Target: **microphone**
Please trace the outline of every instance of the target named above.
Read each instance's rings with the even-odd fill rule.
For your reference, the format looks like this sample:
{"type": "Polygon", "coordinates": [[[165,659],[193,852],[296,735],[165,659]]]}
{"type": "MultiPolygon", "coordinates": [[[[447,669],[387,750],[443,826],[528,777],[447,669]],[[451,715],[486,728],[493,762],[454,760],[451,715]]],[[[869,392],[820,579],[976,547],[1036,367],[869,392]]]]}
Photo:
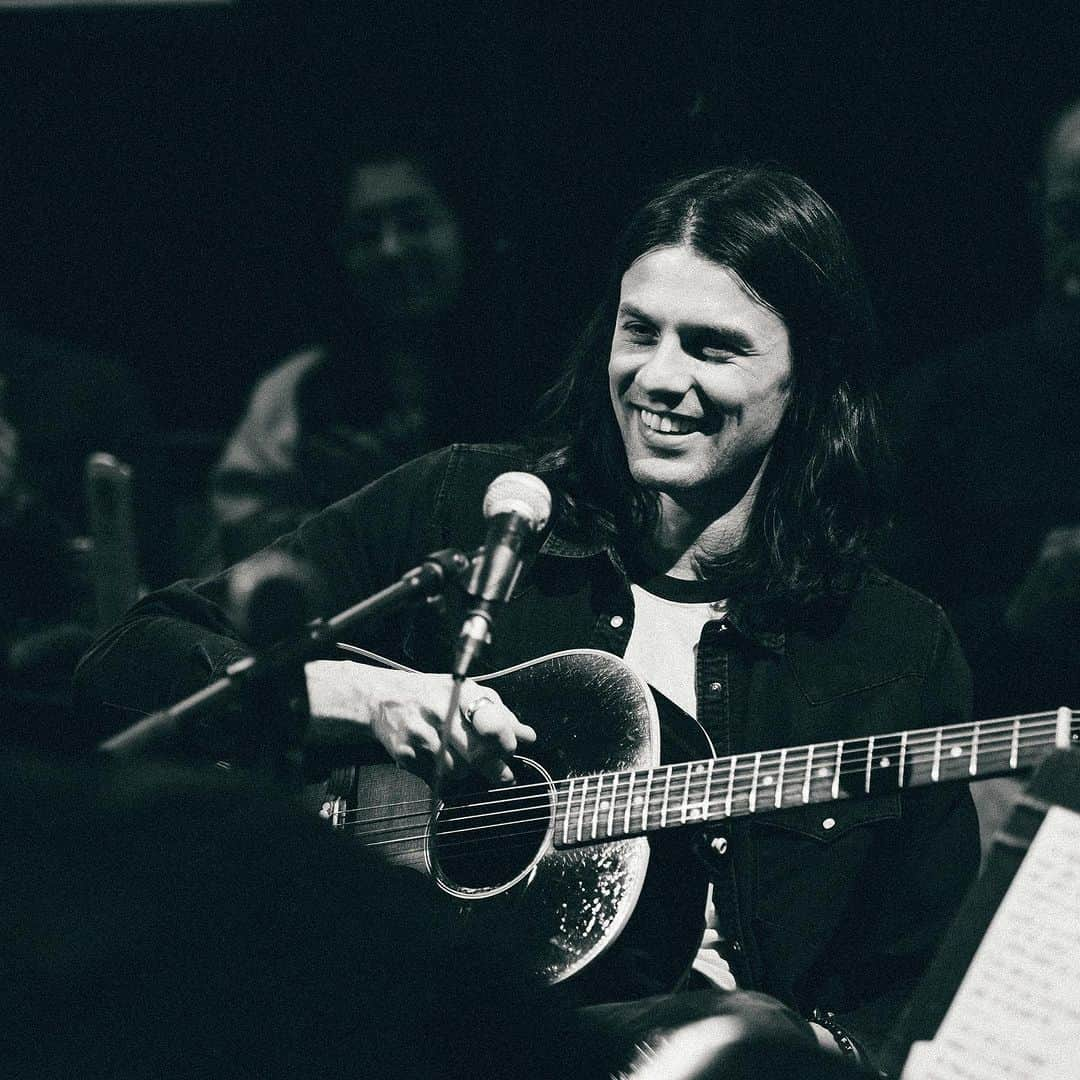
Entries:
{"type": "Polygon", "coordinates": [[[476,562],[466,590],[472,600],[458,638],[453,671],[454,678],[462,680],[484,645],[488,642],[494,613],[500,605],[509,599],[520,573],[527,542],[545,527],[551,515],[551,494],[544,482],[534,475],[522,472],[508,472],[496,477],[486,489],[483,506],[484,517],[489,523],[485,543],[476,562]]]}

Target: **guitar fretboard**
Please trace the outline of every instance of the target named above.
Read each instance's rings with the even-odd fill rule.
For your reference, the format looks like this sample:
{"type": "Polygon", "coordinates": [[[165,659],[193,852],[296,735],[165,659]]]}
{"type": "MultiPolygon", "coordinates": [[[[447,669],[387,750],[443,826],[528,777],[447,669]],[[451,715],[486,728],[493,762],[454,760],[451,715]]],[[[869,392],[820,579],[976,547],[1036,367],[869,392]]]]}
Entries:
{"type": "Polygon", "coordinates": [[[862,797],[942,782],[1001,775],[1033,768],[1052,748],[1077,742],[1078,732],[1068,709],[1020,716],[750,753],[642,769],[569,778],[558,787],[554,839],[556,846],[567,847],[646,834],[659,830],[847,798],[862,797]]]}

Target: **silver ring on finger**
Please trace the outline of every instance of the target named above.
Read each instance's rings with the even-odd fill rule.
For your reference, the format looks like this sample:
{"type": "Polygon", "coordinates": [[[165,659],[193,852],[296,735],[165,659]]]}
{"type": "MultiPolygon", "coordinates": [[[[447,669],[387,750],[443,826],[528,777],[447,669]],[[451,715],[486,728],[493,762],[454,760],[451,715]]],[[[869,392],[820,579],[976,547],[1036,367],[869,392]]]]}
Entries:
{"type": "Polygon", "coordinates": [[[492,697],[488,695],[481,695],[474,699],[467,705],[461,709],[462,719],[463,725],[468,728],[473,728],[473,718],[475,713],[480,706],[486,703],[496,704],[496,700],[492,697]]]}

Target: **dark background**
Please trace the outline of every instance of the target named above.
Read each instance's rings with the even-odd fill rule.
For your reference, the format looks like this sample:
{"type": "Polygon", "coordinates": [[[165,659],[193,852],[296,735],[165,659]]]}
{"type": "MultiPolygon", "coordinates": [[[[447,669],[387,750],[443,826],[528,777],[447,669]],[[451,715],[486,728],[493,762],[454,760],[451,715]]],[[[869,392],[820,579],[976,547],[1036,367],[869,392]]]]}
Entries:
{"type": "Polygon", "coordinates": [[[338,3],[325,2],[0,11],[0,304],[25,327],[122,356],[145,377],[164,429],[222,432],[234,421],[253,376],[314,334],[329,294],[324,244],[336,209],[333,178],[349,154],[402,137],[428,142],[445,157],[487,278],[488,311],[522,399],[507,403],[515,411],[551,376],[600,285],[609,241],[627,212],[653,184],[680,169],[743,157],[771,159],[802,173],[839,209],[863,254],[894,363],[905,363],[1012,318],[1032,305],[1038,290],[1038,268],[1025,188],[1047,115],[1080,91],[1080,6],[1063,0],[1024,4],[766,3],[656,4],[651,10],[601,0],[576,7],[515,2],[338,3]]]}

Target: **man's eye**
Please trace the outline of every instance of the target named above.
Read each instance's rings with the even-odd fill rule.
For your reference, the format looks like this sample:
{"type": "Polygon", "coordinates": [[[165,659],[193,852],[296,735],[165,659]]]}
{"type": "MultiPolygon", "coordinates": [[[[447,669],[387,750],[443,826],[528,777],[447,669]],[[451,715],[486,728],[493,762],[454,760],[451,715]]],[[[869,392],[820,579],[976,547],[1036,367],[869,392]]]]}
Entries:
{"type": "Polygon", "coordinates": [[[730,359],[735,355],[730,348],[718,345],[706,345],[701,348],[700,354],[703,359],[710,360],[726,360],[730,359]]]}
{"type": "Polygon", "coordinates": [[[623,331],[629,336],[637,339],[650,338],[654,336],[653,328],[645,324],[633,322],[623,324],[623,331]]]}

